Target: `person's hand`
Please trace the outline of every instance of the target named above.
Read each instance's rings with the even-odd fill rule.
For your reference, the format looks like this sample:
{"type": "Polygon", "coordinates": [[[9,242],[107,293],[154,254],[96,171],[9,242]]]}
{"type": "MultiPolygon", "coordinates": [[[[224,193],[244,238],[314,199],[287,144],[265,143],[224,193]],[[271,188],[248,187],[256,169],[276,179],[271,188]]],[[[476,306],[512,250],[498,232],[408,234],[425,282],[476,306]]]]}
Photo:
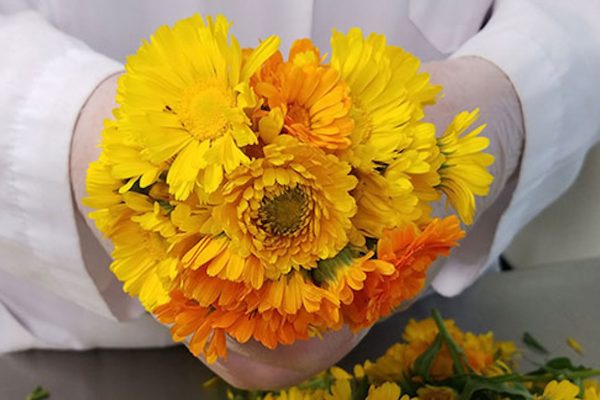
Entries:
{"type": "MultiPolygon", "coordinates": [[[[315,338],[305,341],[300,341],[288,346],[280,346],[273,350],[269,349],[254,341],[242,344],[229,339],[228,348],[228,358],[207,366],[229,383],[237,387],[251,389],[275,389],[297,383],[334,364],[353,349],[366,334],[367,330],[355,334],[346,328],[339,331],[326,334],[322,338],[315,338]]],[[[118,76],[112,76],[101,83],[90,97],[82,109],[76,125],[72,142],[70,163],[72,188],[77,209],[85,218],[87,226],[109,254],[112,252],[112,244],[95,227],[94,222],[86,216],[91,210],[82,204],[82,199],[86,197],[85,178],[88,164],[97,159],[100,152],[99,146],[104,119],[111,117],[111,112],[116,106],[115,99],[118,76]]],[[[109,268],[106,264],[100,268],[109,268]]]]}
{"type": "MultiPolygon", "coordinates": [[[[430,81],[434,84],[443,86],[442,95],[436,104],[425,110],[425,121],[435,124],[437,136],[441,135],[458,112],[480,109],[480,116],[474,127],[483,124],[488,125],[481,135],[490,138],[490,145],[486,151],[494,156],[495,160],[488,171],[495,177],[488,196],[477,198],[477,217],[496,200],[506,185],[510,177],[517,172],[525,138],[524,119],[519,98],[510,80],[500,68],[488,60],[478,57],[470,56],[423,64],[422,69],[430,75],[430,81]]],[[[439,211],[444,210],[444,206],[440,203],[439,211]]]]}

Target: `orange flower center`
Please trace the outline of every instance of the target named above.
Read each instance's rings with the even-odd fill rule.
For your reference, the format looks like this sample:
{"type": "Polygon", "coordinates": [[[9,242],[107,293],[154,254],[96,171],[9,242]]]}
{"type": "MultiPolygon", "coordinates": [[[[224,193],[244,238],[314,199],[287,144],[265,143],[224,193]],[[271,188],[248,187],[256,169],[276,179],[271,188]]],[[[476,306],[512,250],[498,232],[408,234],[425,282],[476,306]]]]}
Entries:
{"type": "Polygon", "coordinates": [[[310,126],[310,114],[308,110],[304,106],[296,104],[297,103],[293,103],[289,105],[288,111],[286,115],[286,125],[299,124],[306,126],[310,126]]]}
{"type": "Polygon", "coordinates": [[[268,195],[263,198],[258,213],[259,220],[258,225],[262,227],[264,231],[271,235],[280,235],[285,236],[290,235],[304,227],[308,221],[309,201],[309,197],[304,188],[300,184],[293,187],[288,186],[281,189],[279,193],[272,195],[268,195]]]}

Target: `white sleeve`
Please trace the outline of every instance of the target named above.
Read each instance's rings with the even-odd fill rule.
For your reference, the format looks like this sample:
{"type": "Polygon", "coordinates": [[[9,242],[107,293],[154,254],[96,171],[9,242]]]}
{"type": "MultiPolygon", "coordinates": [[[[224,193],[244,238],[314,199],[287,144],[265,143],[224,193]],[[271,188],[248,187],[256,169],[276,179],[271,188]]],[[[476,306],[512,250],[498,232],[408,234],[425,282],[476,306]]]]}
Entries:
{"type": "Polygon", "coordinates": [[[0,270],[31,283],[31,292],[21,294],[25,296],[35,295],[36,285],[103,316],[114,318],[108,305],[100,293],[97,282],[88,274],[82,255],[76,223],[69,178],[69,152],[72,133],[79,111],[89,95],[100,82],[108,76],[122,69],[121,65],[93,51],[81,42],[58,31],[33,11],[0,17],[0,50],[3,55],[0,65],[0,183],[0,270]]]}
{"type": "Polygon", "coordinates": [[[497,0],[494,6],[491,18],[485,27],[461,47],[453,56],[480,56],[496,64],[510,77],[521,101],[525,127],[525,145],[518,175],[514,176],[493,206],[482,214],[461,246],[454,252],[434,279],[432,285],[437,292],[447,296],[457,295],[475,281],[490,263],[498,257],[518,231],[537,214],[557,198],[572,184],[580,169],[587,151],[600,139],[600,72],[600,2],[589,0],[564,1],[560,0],[497,0]]]}

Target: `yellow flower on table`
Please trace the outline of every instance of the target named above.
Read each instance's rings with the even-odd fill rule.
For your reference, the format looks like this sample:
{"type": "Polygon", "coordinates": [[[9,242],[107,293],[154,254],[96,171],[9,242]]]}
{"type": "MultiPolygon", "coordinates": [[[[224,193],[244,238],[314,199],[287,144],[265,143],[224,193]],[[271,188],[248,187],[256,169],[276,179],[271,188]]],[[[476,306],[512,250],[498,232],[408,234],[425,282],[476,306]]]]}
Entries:
{"type": "Polygon", "coordinates": [[[416,390],[419,400],[457,400],[458,396],[457,392],[453,389],[449,387],[439,386],[440,387],[427,385],[416,390]]]}
{"type": "Polygon", "coordinates": [[[578,386],[569,381],[565,380],[559,381],[553,380],[546,385],[543,392],[542,396],[536,396],[536,399],[541,400],[576,400],[580,390],[578,386]]]}
{"type": "MultiPolygon", "coordinates": [[[[365,400],[398,400],[400,397],[401,391],[400,387],[396,384],[392,382],[386,382],[379,386],[372,385],[369,389],[367,396],[365,400]]],[[[402,399],[403,400],[409,397],[407,396],[403,396],[402,399]]]]}
{"type": "Polygon", "coordinates": [[[598,381],[591,379],[584,381],[584,387],[585,385],[583,400],[600,400],[600,384],[598,381]]]}

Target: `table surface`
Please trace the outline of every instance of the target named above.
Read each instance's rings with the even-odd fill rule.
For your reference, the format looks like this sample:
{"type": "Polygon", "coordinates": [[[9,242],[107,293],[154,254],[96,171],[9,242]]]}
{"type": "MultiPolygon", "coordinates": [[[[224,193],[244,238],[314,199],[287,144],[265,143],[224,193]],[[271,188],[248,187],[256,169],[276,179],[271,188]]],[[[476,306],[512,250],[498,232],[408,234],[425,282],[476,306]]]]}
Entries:
{"type": "MultiPolygon", "coordinates": [[[[507,272],[485,276],[459,297],[448,299],[433,295],[420,301],[407,312],[398,314],[375,326],[361,344],[340,363],[347,368],[355,363],[378,357],[392,344],[399,341],[402,330],[409,318],[426,318],[434,307],[440,310],[445,317],[454,319],[462,329],[477,332],[493,330],[498,339],[519,341],[524,331],[528,331],[541,341],[555,355],[567,355],[577,362],[592,366],[600,366],[600,262],[587,260],[567,264],[551,265],[529,270],[507,272]],[[576,338],[585,348],[584,356],[577,356],[565,343],[568,336],[576,338]]],[[[213,375],[181,346],[165,349],[137,350],[99,350],[82,352],[30,351],[0,356],[0,400],[25,399],[35,386],[40,385],[50,391],[52,400],[191,399],[221,399],[219,391],[203,389],[201,384],[213,375]]]]}

